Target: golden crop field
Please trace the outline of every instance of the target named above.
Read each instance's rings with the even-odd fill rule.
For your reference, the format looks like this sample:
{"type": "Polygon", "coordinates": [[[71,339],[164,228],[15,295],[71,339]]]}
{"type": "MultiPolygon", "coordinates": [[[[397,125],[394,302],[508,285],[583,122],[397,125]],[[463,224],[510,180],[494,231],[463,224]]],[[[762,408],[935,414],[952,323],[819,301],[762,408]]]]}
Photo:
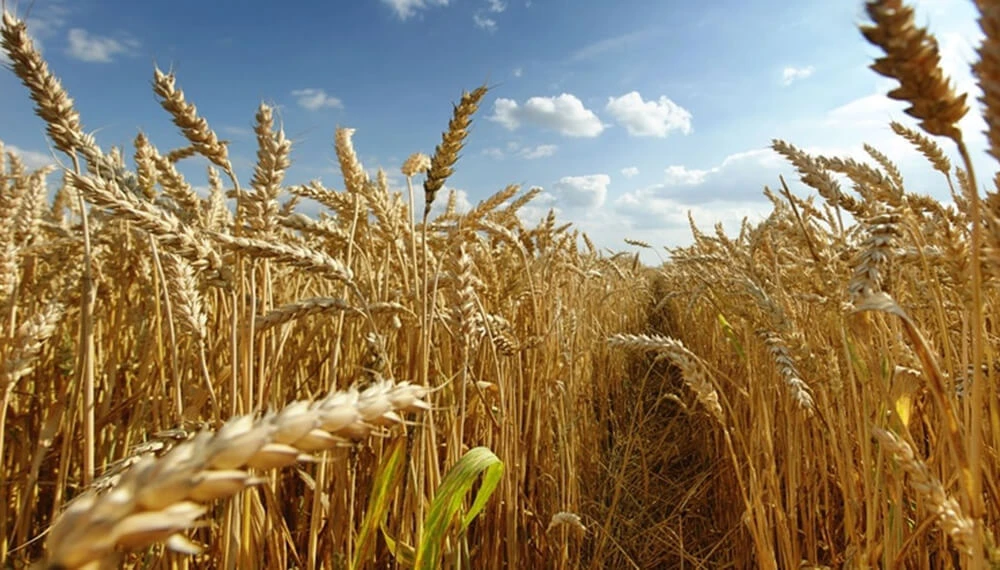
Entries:
{"type": "MultiPolygon", "coordinates": [[[[342,187],[285,183],[293,146],[267,103],[255,115],[256,163],[247,180],[234,167],[226,145],[182,91],[183,77],[154,69],[154,96],[187,142],[181,148],[159,149],[141,132],[131,148],[100,148],[18,15],[4,9],[1,45],[47,131],[61,164],[31,171],[15,152],[0,153],[0,557],[4,567],[73,570],[115,568],[641,568],[1000,568],[1000,367],[997,362],[1000,270],[1000,177],[975,171],[959,123],[971,105],[941,71],[938,43],[901,0],[867,1],[861,35],[880,53],[871,69],[898,84],[887,96],[906,103],[920,130],[892,122],[891,129],[928,160],[953,198],[947,203],[908,191],[897,165],[868,145],[869,161],[812,155],[783,140],[771,144],[811,192],[800,196],[782,180],[765,194],[774,207],[763,223],[745,223],[736,236],[691,226],[693,246],[671,248],[664,264],[649,268],[634,251],[609,255],[552,213],[533,228],[517,215],[539,192],[509,185],[463,214],[444,191],[488,87],[477,87],[440,112],[443,134],[432,156],[414,154],[402,166],[407,192],[392,192],[385,171],[369,177],[345,127],[334,134],[342,187]],[[176,165],[197,158],[207,160],[208,195],[197,192],[176,165]],[[323,206],[318,217],[300,211],[304,199],[323,206]]],[[[1000,1],[976,0],[985,39],[975,61],[991,157],[1000,160],[1000,1]]]]}

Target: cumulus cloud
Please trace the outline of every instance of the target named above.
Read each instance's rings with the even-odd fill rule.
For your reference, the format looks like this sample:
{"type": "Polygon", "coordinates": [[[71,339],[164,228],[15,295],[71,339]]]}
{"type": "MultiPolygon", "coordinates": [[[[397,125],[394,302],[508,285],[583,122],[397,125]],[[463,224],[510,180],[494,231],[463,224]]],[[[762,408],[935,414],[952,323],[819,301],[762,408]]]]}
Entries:
{"type": "Polygon", "coordinates": [[[19,157],[28,169],[33,170],[46,166],[55,164],[53,157],[47,153],[40,152],[23,149],[15,145],[6,144],[3,148],[4,152],[9,152],[19,157]]]}
{"type": "Polygon", "coordinates": [[[489,11],[496,13],[501,13],[505,11],[507,7],[506,3],[502,0],[487,0],[489,5],[489,11]]]}
{"type": "Polygon", "coordinates": [[[311,88],[292,90],[292,95],[296,97],[298,105],[310,111],[315,111],[326,108],[332,108],[343,109],[343,102],[338,98],[328,95],[323,89],[311,88]]]}
{"type": "Polygon", "coordinates": [[[527,147],[520,150],[518,154],[523,158],[531,160],[553,156],[558,149],[557,145],[549,144],[544,144],[542,145],[538,145],[534,147],[527,147]]]}
{"type": "Polygon", "coordinates": [[[655,30],[641,30],[614,37],[606,38],[587,45],[577,50],[570,55],[569,62],[578,62],[593,59],[603,54],[624,49],[649,38],[655,35],[655,30]]]}
{"type": "Polygon", "coordinates": [[[545,144],[534,146],[528,146],[522,147],[519,143],[512,141],[507,144],[506,150],[496,147],[492,147],[482,150],[483,154],[488,156],[497,160],[501,160],[507,157],[508,155],[530,160],[553,156],[558,149],[558,146],[553,144],[545,144]]]}
{"type": "Polygon", "coordinates": [[[441,190],[432,206],[430,214],[430,218],[443,214],[450,199],[451,191],[455,192],[456,213],[467,213],[473,208],[472,203],[469,198],[468,192],[464,190],[451,188],[446,186],[441,190]]]}
{"type": "Polygon", "coordinates": [[[609,98],[606,108],[619,124],[625,127],[630,135],[640,137],[666,137],[671,131],[678,131],[684,134],[690,134],[692,130],[692,114],[663,95],[656,101],[644,101],[638,91],[633,91],[622,96],[609,98]]]}
{"type": "Polygon", "coordinates": [[[788,86],[795,82],[812,76],[815,70],[813,66],[799,67],[788,66],[783,69],[782,76],[783,85],[788,86]]]}
{"type": "Polygon", "coordinates": [[[894,116],[899,116],[901,110],[905,108],[904,104],[890,99],[883,93],[876,93],[860,97],[826,112],[825,125],[829,127],[846,128],[868,128],[885,129],[894,116]]]}
{"type": "MultiPolygon", "coordinates": [[[[654,198],[668,200],[672,203],[696,205],[717,201],[749,203],[754,202],[767,203],[762,194],[764,185],[774,185],[779,174],[788,172],[790,167],[774,152],[767,147],[729,155],[717,165],[709,168],[701,169],[678,165],[673,165],[665,168],[663,182],[623,195],[618,201],[624,199],[627,204],[631,196],[637,204],[639,197],[649,199],[654,198]]],[[[641,210],[636,210],[635,214],[641,214],[641,210]]]]}
{"type": "Polygon", "coordinates": [[[559,204],[572,209],[591,210],[599,208],[605,204],[608,191],[607,187],[610,183],[610,177],[606,173],[580,176],[567,176],[560,179],[553,187],[553,194],[557,199],[559,204]]]}
{"type": "Polygon", "coordinates": [[[626,178],[631,178],[639,174],[639,168],[632,166],[621,169],[621,174],[626,178]]]}
{"type": "Polygon", "coordinates": [[[712,171],[707,170],[691,169],[681,165],[671,165],[666,170],[666,180],[665,184],[669,186],[694,186],[704,183],[706,178],[712,171]]]}
{"type": "Polygon", "coordinates": [[[619,222],[619,235],[624,230],[647,241],[672,246],[689,243],[691,239],[688,220],[689,213],[699,227],[710,228],[721,221],[727,232],[736,233],[744,216],[754,223],[764,219],[772,209],[770,203],[761,201],[716,200],[702,204],[688,204],[653,190],[646,189],[627,193],[615,200],[613,207],[619,222]]]}
{"type": "Polygon", "coordinates": [[[433,6],[447,6],[450,0],[381,0],[386,4],[390,6],[401,20],[405,20],[415,15],[419,10],[423,10],[433,6]]]}
{"type": "Polygon", "coordinates": [[[478,14],[474,14],[473,19],[475,26],[481,29],[485,30],[489,32],[495,32],[497,28],[497,24],[495,20],[477,13],[478,14]]]}
{"type": "Polygon", "coordinates": [[[85,62],[108,63],[113,61],[114,56],[133,53],[138,49],[139,45],[135,40],[129,40],[121,41],[108,37],[93,35],[81,28],[74,28],[68,31],[68,44],[67,53],[73,58],[85,62]]]}
{"type": "Polygon", "coordinates": [[[519,78],[523,76],[523,70],[521,67],[517,67],[512,71],[512,74],[515,78],[519,78]]]}
{"type": "Polygon", "coordinates": [[[604,126],[594,112],[585,108],[582,102],[572,94],[564,93],[556,97],[532,97],[522,105],[513,99],[498,98],[494,104],[494,113],[489,119],[499,123],[510,130],[516,130],[523,124],[529,124],[556,131],[568,137],[596,137],[604,130],[604,126]]]}

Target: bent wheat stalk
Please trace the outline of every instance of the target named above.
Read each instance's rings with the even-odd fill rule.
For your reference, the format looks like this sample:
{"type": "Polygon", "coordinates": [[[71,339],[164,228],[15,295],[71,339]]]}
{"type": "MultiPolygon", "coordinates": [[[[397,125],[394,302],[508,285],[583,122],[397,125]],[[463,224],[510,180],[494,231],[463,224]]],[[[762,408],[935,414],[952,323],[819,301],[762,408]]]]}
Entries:
{"type": "Polygon", "coordinates": [[[423,399],[427,392],[425,388],[405,382],[382,380],[360,392],[355,389],[333,393],[316,402],[299,401],[259,418],[247,415],[232,418],[216,432],[202,431],[159,458],[148,455],[140,459],[105,493],[89,491],[70,504],[50,529],[44,568],[70,570],[80,569],[95,570],[113,564],[120,551],[142,548],[165,540],[171,549],[193,553],[199,549],[178,533],[199,525],[198,518],[206,512],[205,502],[231,496],[260,481],[249,470],[277,469],[310,457],[311,453],[330,449],[348,440],[359,440],[369,435],[376,427],[401,423],[400,413],[424,410],[430,407],[423,399]]]}

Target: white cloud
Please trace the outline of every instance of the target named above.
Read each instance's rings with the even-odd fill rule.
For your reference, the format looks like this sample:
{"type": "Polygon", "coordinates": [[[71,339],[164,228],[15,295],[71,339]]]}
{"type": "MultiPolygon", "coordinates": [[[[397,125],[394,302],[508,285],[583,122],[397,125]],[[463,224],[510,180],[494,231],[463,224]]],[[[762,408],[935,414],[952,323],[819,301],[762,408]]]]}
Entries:
{"type": "Polygon", "coordinates": [[[491,18],[483,16],[478,13],[473,16],[474,23],[477,27],[492,33],[497,30],[497,24],[495,20],[491,18]]]}
{"type": "Polygon", "coordinates": [[[502,98],[496,100],[494,104],[494,113],[489,119],[499,123],[510,130],[517,130],[524,122],[557,131],[566,136],[573,137],[596,137],[604,130],[604,126],[594,112],[585,108],[582,102],[573,95],[564,93],[556,97],[532,97],[521,106],[514,100],[502,98]]]}
{"type": "Polygon", "coordinates": [[[553,193],[559,203],[569,208],[589,210],[600,208],[605,202],[608,192],[607,188],[610,183],[610,177],[605,174],[595,174],[591,175],[562,177],[554,186],[553,193]]]}
{"type": "Polygon", "coordinates": [[[28,169],[33,170],[46,166],[57,164],[50,154],[22,149],[14,145],[7,144],[3,146],[3,151],[18,155],[28,169]]]}
{"type": "Polygon", "coordinates": [[[520,150],[518,154],[522,157],[530,160],[553,156],[558,149],[557,145],[549,144],[545,144],[532,147],[527,147],[520,150]]]}
{"type": "Polygon", "coordinates": [[[783,85],[788,86],[795,82],[812,76],[815,70],[813,66],[800,67],[786,66],[782,72],[782,77],[783,85]]]}
{"type": "Polygon", "coordinates": [[[505,154],[503,150],[499,148],[495,147],[491,147],[483,150],[482,153],[496,160],[501,160],[505,158],[505,154]]]}
{"type": "Polygon", "coordinates": [[[885,94],[880,92],[858,98],[831,110],[827,112],[824,126],[842,128],[870,128],[885,129],[890,121],[900,116],[905,104],[889,99],[885,94]]]}
{"type": "MultiPolygon", "coordinates": [[[[619,200],[630,195],[638,201],[638,197],[668,199],[673,203],[694,205],[717,201],[751,203],[755,201],[767,203],[762,194],[764,185],[775,186],[779,174],[784,173],[789,181],[797,180],[791,167],[778,155],[767,147],[729,155],[717,165],[706,169],[691,168],[683,165],[673,165],[665,168],[663,182],[623,195],[619,200]]],[[[642,211],[636,210],[638,216],[642,211]]]]}
{"type": "Polygon", "coordinates": [[[523,147],[516,141],[507,142],[506,150],[496,147],[491,147],[483,150],[482,153],[496,160],[501,160],[510,155],[530,160],[548,157],[554,155],[558,149],[558,146],[553,144],[545,144],[534,146],[523,147]]]}
{"type": "Polygon", "coordinates": [[[513,76],[517,78],[518,78],[522,77],[523,73],[523,69],[520,67],[516,67],[512,72],[513,76]]]}
{"type": "Polygon", "coordinates": [[[762,195],[764,185],[774,186],[781,169],[781,159],[770,149],[759,149],[729,156],[718,166],[704,170],[676,166],[668,168],[666,182],[623,194],[614,201],[613,208],[623,220],[623,227],[641,230],[685,230],[675,232],[676,239],[689,237],[687,214],[690,210],[699,226],[711,228],[717,220],[736,228],[743,216],[762,217],[772,208],[762,195]]]}
{"type": "Polygon", "coordinates": [[[456,198],[456,213],[468,213],[473,207],[466,190],[455,189],[445,186],[438,194],[432,206],[430,214],[431,219],[444,213],[451,195],[451,191],[454,190],[456,198]]]}
{"type": "Polygon", "coordinates": [[[302,107],[311,111],[316,111],[325,108],[332,108],[343,109],[343,102],[338,98],[328,95],[323,89],[309,88],[305,89],[293,90],[291,94],[297,98],[297,103],[302,107]]]}
{"type": "Polygon", "coordinates": [[[693,186],[703,184],[710,170],[689,169],[684,166],[672,165],[665,170],[666,174],[666,180],[665,184],[669,186],[693,186]]]}
{"type": "Polygon", "coordinates": [[[621,174],[626,178],[631,178],[639,174],[639,170],[636,166],[631,166],[622,169],[621,174]]]}
{"type": "Polygon", "coordinates": [[[569,58],[569,62],[578,62],[591,59],[608,52],[619,50],[641,41],[653,35],[653,30],[643,30],[605,39],[592,43],[577,50],[569,58]]]}
{"type": "Polygon", "coordinates": [[[638,92],[633,91],[618,98],[610,97],[606,109],[617,121],[620,125],[625,126],[630,135],[641,137],[651,136],[664,138],[672,131],[679,131],[685,134],[690,134],[692,130],[691,124],[692,114],[663,95],[656,101],[644,101],[638,92]]]}
{"type": "Polygon", "coordinates": [[[489,5],[489,11],[495,13],[501,13],[505,11],[507,7],[506,3],[502,0],[487,0],[489,5]]]}
{"type": "Polygon", "coordinates": [[[131,40],[119,41],[109,37],[93,35],[81,28],[74,28],[68,31],[68,39],[69,45],[66,52],[72,57],[83,62],[107,63],[112,62],[115,55],[133,53],[139,46],[138,42],[131,40]]]}
{"type": "Polygon", "coordinates": [[[397,15],[401,20],[405,20],[415,15],[420,10],[426,9],[433,6],[447,6],[450,0],[381,0],[386,4],[393,8],[397,15]]]}
{"type": "Polygon", "coordinates": [[[253,130],[247,127],[230,125],[224,125],[220,127],[223,132],[229,135],[239,137],[248,137],[253,135],[253,130]]]}
{"type": "Polygon", "coordinates": [[[688,219],[689,212],[701,229],[710,229],[718,222],[722,222],[725,229],[731,235],[737,232],[743,218],[748,217],[751,222],[758,222],[764,219],[772,208],[769,202],[757,200],[749,201],[719,199],[701,204],[689,204],[654,191],[640,190],[627,193],[616,199],[613,206],[618,219],[618,236],[625,230],[633,237],[656,236],[645,241],[673,246],[691,241],[688,219]]]}

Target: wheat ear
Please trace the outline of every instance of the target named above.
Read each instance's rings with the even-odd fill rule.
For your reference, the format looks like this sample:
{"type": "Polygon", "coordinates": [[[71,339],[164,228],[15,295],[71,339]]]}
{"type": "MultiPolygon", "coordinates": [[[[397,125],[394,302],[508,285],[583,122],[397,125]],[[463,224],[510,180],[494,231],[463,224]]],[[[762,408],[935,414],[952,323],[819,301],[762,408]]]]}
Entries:
{"type": "Polygon", "coordinates": [[[249,471],[277,469],[310,457],[311,453],[328,450],[346,441],[366,438],[375,428],[401,423],[400,413],[425,410],[430,407],[423,399],[427,391],[421,386],[382,380],[361,392],[354,389],[333,393],[316,402],[302,401],[291,404],[278,412],[258,418],[243,416],[232,418],[216,432],[203,431],[177,446],[159,459],[147,455],[135,463],[108,492],[101,493],[89,492],[71,503],[50,528],[45,568],[70,570],[99,567],[114,559],[117,552],[141,548],[165,540],[174,548],[189,551],[195,546],[177,534],[199,525],[198,518],[208,510],[203,503],[231,496],[260,481],[249,471]]]}
{"type": "Polygon", "coordinates": [[[892,456],[909,476],[909,486],[925,500],[926,508],[936,516],[941,529],[951,537],[956,547],[966,553],[973,551],[975,524],[964,512],[958,501],[948,495],[941,482],[931,473],[929,469],[915,454],[911,446],[905,441],[893,433],[876,427],[872,432],[886,452],[892,456]]]}
{"type": "Polygon", "coordinates": [[[965,94],[957,95],[940,68],[940,55],[937,40],[924,29],[915,25],[914,10],[899,0],[876,0],[866,3],[866,10],[874,25],[861,27],[861,32],[869,42],[885,51],[885,57],[877,58],[870,68],[880,75],[899,81],[900,86],[887,94],[890,98],[911,103],[906,113],[921,121],[921,127],[929,134],[948,137],[959,143],[963,138],[957,124],[968,111],[965,94]]]}
{"type": "Polygon", "coordinates": [[[424,184],[425,196],[425,217],[428,215],[438,192],[443,186],[445,181],[453,172],[453,168],[464,145],[464,141],[467,136],[472,116],[476,111],[482,99],[488,91],[487,87],[482,86],[469,93],[464,93],[459,104],[454,107],[453,117],[449,123],[449,129],[442,136],[442,142],[437,146],[424,184]]]}

